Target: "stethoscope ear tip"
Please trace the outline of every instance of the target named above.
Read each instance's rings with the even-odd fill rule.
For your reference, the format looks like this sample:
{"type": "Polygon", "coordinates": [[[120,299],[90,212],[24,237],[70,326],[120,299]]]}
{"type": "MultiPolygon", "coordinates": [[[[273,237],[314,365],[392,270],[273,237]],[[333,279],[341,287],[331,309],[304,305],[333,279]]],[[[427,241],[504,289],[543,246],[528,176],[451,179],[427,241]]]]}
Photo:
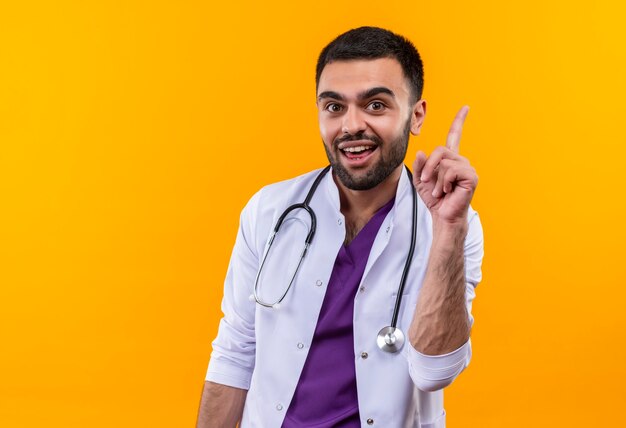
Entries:
{"type": "Polygon", "coordinates": [[[254,295],[255,294],[250,294],[248,299],[252,302],[256,301],[256,299],[254,295]]]}
{"type": "Polygon", "coordinates": [[[273,309],[279,310],[281,308],[281,304],[279,303],[274,304],[273,307],[272,305],[273,309]]]}

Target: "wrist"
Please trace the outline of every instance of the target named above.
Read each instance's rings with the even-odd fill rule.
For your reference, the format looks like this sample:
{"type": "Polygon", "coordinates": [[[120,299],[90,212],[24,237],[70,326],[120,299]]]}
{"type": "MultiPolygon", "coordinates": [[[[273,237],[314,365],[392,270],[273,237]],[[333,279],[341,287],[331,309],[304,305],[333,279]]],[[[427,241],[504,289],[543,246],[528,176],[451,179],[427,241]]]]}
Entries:
{"type": "Polygon", "coordinates": [[[463,218],[456,221],[452,221],[443,220],[433,217],[433,240],[444,238],[452,239],[456,242],[459,238],[464,239],[467,234],[469,228],[467,218],[463,218]]]}

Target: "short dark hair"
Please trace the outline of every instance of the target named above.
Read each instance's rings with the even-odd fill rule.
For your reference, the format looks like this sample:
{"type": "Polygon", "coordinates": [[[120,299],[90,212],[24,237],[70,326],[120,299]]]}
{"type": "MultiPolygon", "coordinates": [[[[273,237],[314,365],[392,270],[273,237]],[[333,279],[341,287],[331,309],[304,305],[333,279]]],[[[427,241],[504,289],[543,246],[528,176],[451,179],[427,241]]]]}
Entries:
{"type": "Polygon", "coordinates": [[[321,51],[316,65],[316,90],[317,90],[322,72],[326,65],[334,61],[341,60],[395,58],[400,64],[404,74],[409,83],[411,94],[411,104],[417,102],[422,96],[424,74],[422,60],[413,43],[404,37],[382,28],[365,26],[350,30],[338,36],[321,51]]]}

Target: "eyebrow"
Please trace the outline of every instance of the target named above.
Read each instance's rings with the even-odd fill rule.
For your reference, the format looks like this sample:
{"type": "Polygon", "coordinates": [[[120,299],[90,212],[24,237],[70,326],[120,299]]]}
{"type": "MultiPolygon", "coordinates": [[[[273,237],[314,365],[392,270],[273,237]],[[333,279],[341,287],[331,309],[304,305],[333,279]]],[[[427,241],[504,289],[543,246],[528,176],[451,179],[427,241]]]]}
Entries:
{"type": "Polygon", "coordinates": [[[359,100],[360,99],[365,99],[373,97],[380,94],[385,94],[390,96],[395,99],[395,95],[393,91],[388,88],[384,87],[374,87],[363,92],[358,95],[359,100]]]}
{"type": "Polygon", "coordinates": [[[325,98],[330,98],[342,101],[346,100],[343,96],[336,92],[332,91],[324,91],[318,95],[318,100],[321,100],[325,98]]]}
{"type": "MultiPolygon", "coordinates": [[[[395,99],[395,95],[393,91],[388,88],[384,87],[374,87],[360,93],[356,97],[361,100],[370,98],[380,94],[385,94],[390,96],[395,99]]],[[[326,98],[330,98],[342,101],[345,101],[345,97],[338,93],[334,91],[324,91],[318,95],[318,100],[326,98]]]]}

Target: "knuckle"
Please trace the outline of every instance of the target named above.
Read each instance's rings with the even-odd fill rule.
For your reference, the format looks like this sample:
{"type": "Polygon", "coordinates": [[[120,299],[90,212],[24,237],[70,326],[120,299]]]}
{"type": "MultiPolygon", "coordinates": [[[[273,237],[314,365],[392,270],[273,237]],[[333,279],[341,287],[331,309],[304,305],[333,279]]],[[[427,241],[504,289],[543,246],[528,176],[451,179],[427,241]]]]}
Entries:
{"type": "Polygon", "coordinates": [[[433,154],[434,155],[435,155],[438,157],[443,156],[443,155],[448,149],[444,146],[438,146],[434,149],[433,154]]]}

